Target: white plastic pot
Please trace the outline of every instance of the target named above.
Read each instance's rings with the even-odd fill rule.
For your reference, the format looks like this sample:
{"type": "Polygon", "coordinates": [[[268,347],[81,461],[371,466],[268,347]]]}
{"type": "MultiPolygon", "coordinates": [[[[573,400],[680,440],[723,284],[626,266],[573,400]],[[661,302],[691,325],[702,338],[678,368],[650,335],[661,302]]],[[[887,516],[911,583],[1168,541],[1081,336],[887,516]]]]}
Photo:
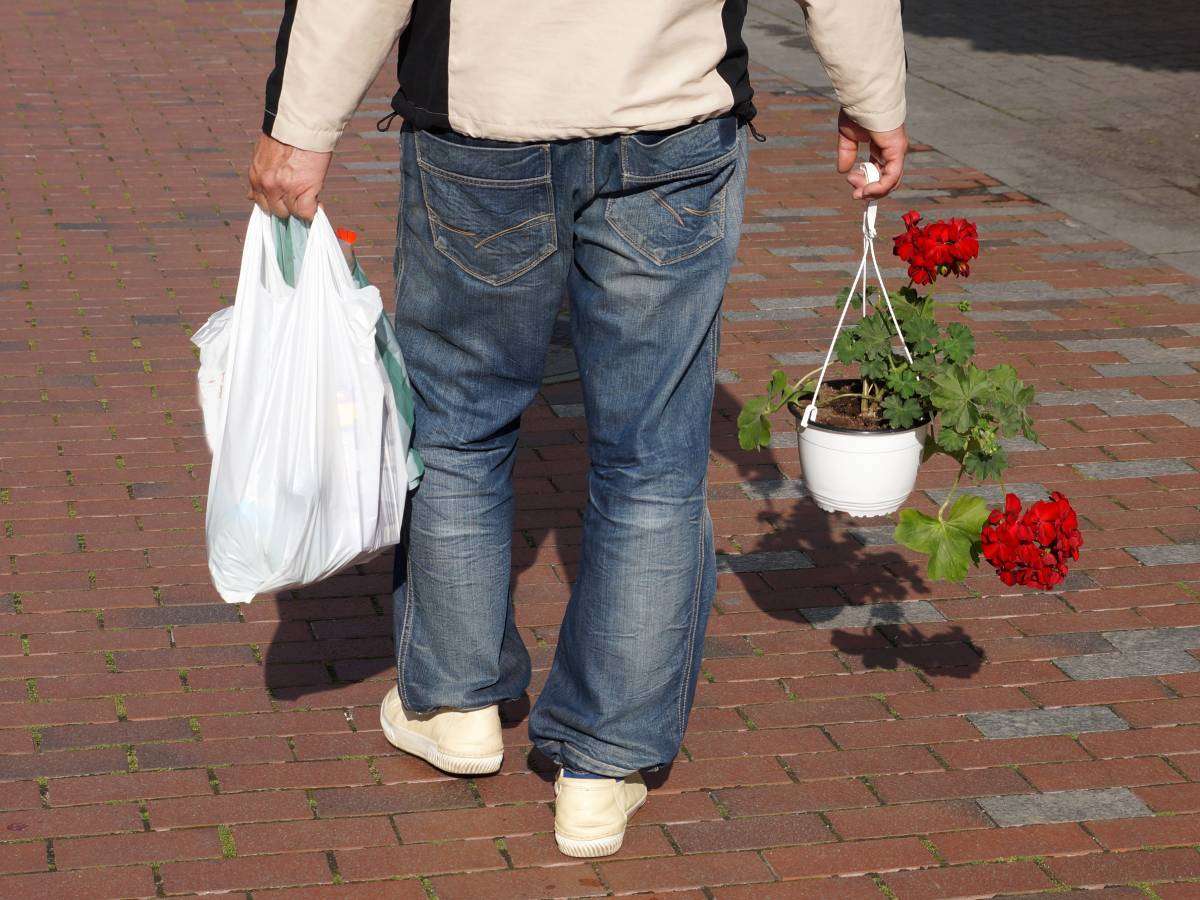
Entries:
{"type": "Polygon", "coordinates": [[[801,409],[792,408],[797,417],[798,445],[805,487],[818,506],[828,512],[845,512],[855,517],[885,516],[900,508],[914,488],[928,426],[924,424],[902,431],[859,431],[822,425],[815,422],[803,427],[799,425],[801,409]]]}

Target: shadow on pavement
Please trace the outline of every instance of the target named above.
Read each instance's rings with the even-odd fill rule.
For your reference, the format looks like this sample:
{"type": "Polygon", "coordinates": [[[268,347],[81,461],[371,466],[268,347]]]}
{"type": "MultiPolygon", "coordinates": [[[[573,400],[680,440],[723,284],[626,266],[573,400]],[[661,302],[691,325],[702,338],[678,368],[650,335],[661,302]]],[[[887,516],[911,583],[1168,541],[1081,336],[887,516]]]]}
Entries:
{"type": "MultiPolygon", "coordinates": [[[[929,595],[931,587],[918,567],[898,551],[870,541],[882,530],[892,528],[886,519],[854,519],[844,514],[826,514],[809,499],[794,499],[803,486],[787,479],[767,455],[740,450],[736,440],[736,419],[742,403],[725,385],[718,385],[715,400],[713,452],[733,465],[750,494],[738,486],[738,493],[747,498],[756,495],[754,483],[775,485],[775,492],[790,495],[787,500],[762,499],[756,518],[762,529],[756,533],[756,551],[801,551],[813,564],[813,568],[781,572],[745,573],[737,576],[746,595],[758,609],[790,622],[811,622],[816,628],[835,619],[841,607],[883,604],[874,611],[873,625],[853,630],[833,626],[830,636],[833,647],[867,669],[895,669],[903,665],[944,676],[969,679],[982,665],[982,657],[960,625],[947,628],[941,622],[906,626],[899,603],[929,595]],[[883,646],[870,632],[875,626],[889,643],[883,646]]],[[[718,607],[736,613],[736,599],[718,590],[718,607]]],[[[780,448],[776,453],[798,453],[795,449],[780,448]]],[[[734,494],[724,499],[741,499],[734,494]]]]}
{"type": "Polygon", "coordinates": [[[1197,30],[1197,8],[1193,0],[1162,0],[1148,5],[1119,0],[1091,0],[1085,4],[1074,0],[1011,0],[1001,3],[984,0],[921,0],[904,4],[904,30],[930,37],[967,39],[977,51],[1028,55],[1067,56],[1080,59],[1109,61],[1148,70],[1200,70],[1200,35],[1197,30]]]}
{"type": "MultiPolygon", "coordinates": [[[[841,515],[827,515],[808,500],[766,498],[756,501],[753,525],[718,520],[718,550],[739,530],[754,536],[754,545],[742,552],[800,551],[813,562],[813,567],[736,574],[741,590],[718,590],[716,616],[748,611],[743,603],[793,626],[821,628],[823,608],[832,616],[845,608],[877,603],[882,618],[871,625],[830,628],[830,642],[855,669],[894,669],[904,666],[947,677],[970,678],[983,661],[963,628],[939,623],[906,626],[899,615],[889,623],[889,605],[927,595],[930,588],[915,565],[895,550],[861,541],[863,525],[841,515]]],[[[395,654],[391,628],[391,551],[322,583],[281,595],[278,604],[281,620],[271,640],[262,647],[266,684],[275,700],[300,707],[347,708],[374,705],[386,692],[394,678],[395,654]]],[[[715,403],[713,453],[735,467],[741,485],[763,481],[789,485],[769,456],[744,453],[736,445],[735,422],[740,400],[719,384],[715,403]]],[[[532,565],[542,550],[557,546],[566,576],[572,578],[577,564],[578,524],[523,528],[526,546],[514,542],[514,577],[532,565]]],[[[557,627],[523,627],[534,659],[534,689],[550,667],[557,627]]],[[[563,492],[548,521],[579,523],[582,519],[584,491],[563,492]]],[[[577,403],[578,386],[564,369],[544,389],[554,405],[577,403]]],[[[530,704],[527,696],[501,710],[507,728],[515,728],[527,717],[530,704]]],[[[715,499],[749,499],[740,485],[724,484],[711,489],[715,499]]],[[[738,655],[752,653],[750,644],[739,640],[738,655]]],[[[549,771],[548,764],[531,757],[531,767],[549,771]]],[[[544,493],[539,499],[539,509],[546,509],[544,493]]],[[[524,506],[518,489],[518,512],[524,506]]],[[[728,645],[715,655],[728,655],[728,645]]]]}

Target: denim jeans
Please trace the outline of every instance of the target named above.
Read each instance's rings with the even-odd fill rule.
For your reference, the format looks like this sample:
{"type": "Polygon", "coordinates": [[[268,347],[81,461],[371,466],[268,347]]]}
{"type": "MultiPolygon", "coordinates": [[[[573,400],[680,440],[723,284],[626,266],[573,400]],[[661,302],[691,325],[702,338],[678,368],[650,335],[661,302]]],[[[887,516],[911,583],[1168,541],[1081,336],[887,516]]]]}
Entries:
{"type": "Polygon", "coordinates": [[[414,441],[427,467],[412,500],[406,538],[396,555],[395,626],[400,696],[408,709],[476,708],[520,697],[530,683],[530,658],[515,626],[510,590],[514,495],[511,480],[521,416],[538,392],[552,331],[564,294],[569,297],[571,337],[578,361],[588,432],[588,478],[580,563],[547,682],[529,716],[533,744],[561,765],[616,776],[669,763],[680,747],[693,698],[716,576],[712,528],[706,502],[706,477],[722,296],[739,239],[746,171],[746,139],[736,119],[726,117],[671,131],[543,143],[508,143],[404,129],[401,136],[402,184],[396,258],[396,328],[416,395],[414,441]]]}

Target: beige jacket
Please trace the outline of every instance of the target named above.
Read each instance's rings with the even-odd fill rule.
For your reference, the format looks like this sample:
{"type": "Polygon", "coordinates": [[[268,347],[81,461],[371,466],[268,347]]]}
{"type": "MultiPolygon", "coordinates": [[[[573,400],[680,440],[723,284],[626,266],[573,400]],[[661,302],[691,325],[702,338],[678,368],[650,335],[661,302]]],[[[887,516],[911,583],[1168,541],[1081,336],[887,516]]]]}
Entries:
{"type": "MultiPolygon", "coordinates": [[[[754,115],[746,49],[741,33],[747,0],[287,0],[276,48],[276,65],[268,80],[263,131],[284,143],[310,150],[331,151],[393,46],[399,41],[399,86],[392,108],[418,128],[448,128],[471,136],[510,141],[564,139],[670,128],[732,112],[747,120],[754,115]]],[[[905,60],[899,0],[801,0],[813,44],[847,113],[869,130],[884,131],[900,126],[905,118],[905,60]]]]}

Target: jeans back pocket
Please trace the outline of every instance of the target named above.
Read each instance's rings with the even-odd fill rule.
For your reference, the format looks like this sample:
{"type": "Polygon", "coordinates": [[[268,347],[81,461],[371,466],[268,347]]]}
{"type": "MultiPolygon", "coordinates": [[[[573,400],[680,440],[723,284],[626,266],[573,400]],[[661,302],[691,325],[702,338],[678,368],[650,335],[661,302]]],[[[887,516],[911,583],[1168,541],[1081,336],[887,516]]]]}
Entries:
{"type": "Polygon", "coordinates": [[[415,134],[415,144],[425,206],[435,249],[469,274],[491,285],[501,285],[517,278],[551,255],[557,247],[549,146],[544,144],[503,146],[454,134],[442,136],[420,131],[415,134]]]}
{"type": "Polygon", "coordinates": [[[727,116],[663,133],[643,132],[620,137],[621,191],[606,201],[605,218],[627,242],[657,265],[668,265],[694,256],[721,240],[725,234],[725,202],[727,185],[739,155],[739,129],[735,117],[727,116]]]}

